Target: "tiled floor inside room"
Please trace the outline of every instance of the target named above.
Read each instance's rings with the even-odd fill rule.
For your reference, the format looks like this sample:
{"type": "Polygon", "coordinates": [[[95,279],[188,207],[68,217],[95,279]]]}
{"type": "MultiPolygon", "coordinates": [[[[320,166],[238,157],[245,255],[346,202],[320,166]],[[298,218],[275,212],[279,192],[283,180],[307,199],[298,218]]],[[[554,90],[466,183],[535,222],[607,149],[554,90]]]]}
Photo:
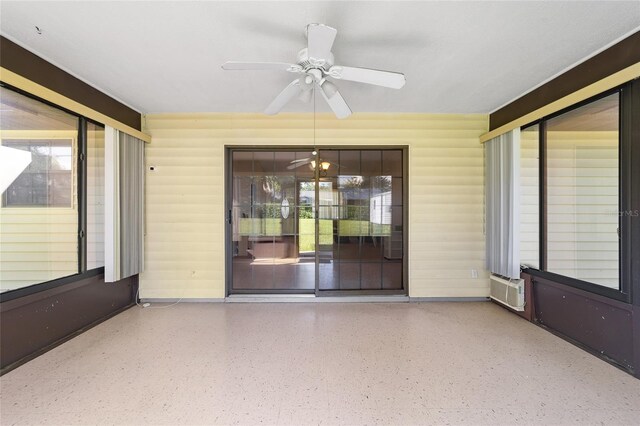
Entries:
{"type": "Polygon", "coordinates": [[[0,424],[473,424],[640,424],[640,381],[559,338],[490,303],[431,303],[184,303],[160,309],[134,307],[0,378],[0,424]]]}

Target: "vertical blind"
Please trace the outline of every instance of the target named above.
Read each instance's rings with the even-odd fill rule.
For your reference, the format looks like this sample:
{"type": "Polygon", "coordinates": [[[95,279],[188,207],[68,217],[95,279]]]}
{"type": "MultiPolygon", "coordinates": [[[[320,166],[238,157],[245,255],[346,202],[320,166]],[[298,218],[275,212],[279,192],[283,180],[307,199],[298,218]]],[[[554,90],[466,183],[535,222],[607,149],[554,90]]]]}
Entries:
{"type": "Polygon", "coordinates": [[[114,282],[133,275],[139,274],[144,268],[144,141],[107,126],[105,130],[105,282],[114,282]]]}
{"type": "Polygon", "coordinates": [[[516,129],[492,139],[485,143],[485,186],[487,266],[490,272],[508,278],[519,278],[520,272],[519,228],[520,188],[520,129],[516,129]]]}

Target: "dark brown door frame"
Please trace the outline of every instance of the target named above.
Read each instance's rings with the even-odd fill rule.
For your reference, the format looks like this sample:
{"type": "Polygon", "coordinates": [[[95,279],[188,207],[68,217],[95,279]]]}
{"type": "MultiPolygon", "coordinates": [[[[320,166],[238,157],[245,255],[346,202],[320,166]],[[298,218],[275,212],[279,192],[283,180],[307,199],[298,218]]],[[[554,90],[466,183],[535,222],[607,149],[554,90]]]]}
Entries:
{"type": "MultiPolygon", "coordinates": [[[[408,153],[409,147],[405,145],[383,145],[371,147],[356,145],[348,145],[342,146],[328,145],[320,147],[308,146],[286,146],[279,145],[255,147],[251,146],[225,145],[224,161],[225,169],[225,257],[225,297],[236,294],[314,294],[318,297],[329,296],[404,295],[408,295],[408,240],[409,236],[408,227],[409,196],[408,191],[409,184],[408,167],[408,153]],[[319,153],[321,149],[328,150],[377,150],[394,149],[402,151],[403,207],[402,205],[403,237],[402,290],[319,290],[319,270],[318,265],[319,257],[319,223],[318,219],[319,205],[319,185],[315,185],[316,195],[315,199],[316,255],[315,280],[315,291],[299,290],[263,290],[258,293],[251,290],[233,290],[232,285],[233,281],[232,246],[231,242],[232,230],[232,184],[233,180],[232,153],[236,151],[307,151],[316,150],[316,163],[319,158],[319,153]]],[[[315,182],[319,181],[319,170],[315,171],[315,182]]]]}

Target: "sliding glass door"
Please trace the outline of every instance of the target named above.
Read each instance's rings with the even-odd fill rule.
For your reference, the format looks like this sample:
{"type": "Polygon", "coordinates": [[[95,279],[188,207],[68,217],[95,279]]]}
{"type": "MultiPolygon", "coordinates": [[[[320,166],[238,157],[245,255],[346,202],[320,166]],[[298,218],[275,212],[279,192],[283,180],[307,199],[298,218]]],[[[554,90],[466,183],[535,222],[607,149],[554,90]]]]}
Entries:
{"type": "Polygon", "coordinates": [[[307,167],[290,167],[309,157],[310,152],[280,151],[232,151],[231,206],[230,213],[232,268],[232,292],[270,292],[280,290],[299,292],[315,292],[315,231],[313,221],[313,191],[301,189],[303,183],[313,183],[314,173],[307,167]]]}
{"type": "Polygon", "coordinates": [[[404,292],[404,238],[404,153],[402,149],[351,150],[330,149],[314,150],[255,150],[231,149],[229,153],[228,223],[229,293],[311,293],[322,294],[368,292],[404,292]]]}
{"type": "Polygon", "coordinates": [[[319,260],[319,291],[374,290],[402,290],[403,272],[403,150],[320,150],[320,163],[329,162],[330,166],[320,179],[319,210],[320,255],[319,260]]]}

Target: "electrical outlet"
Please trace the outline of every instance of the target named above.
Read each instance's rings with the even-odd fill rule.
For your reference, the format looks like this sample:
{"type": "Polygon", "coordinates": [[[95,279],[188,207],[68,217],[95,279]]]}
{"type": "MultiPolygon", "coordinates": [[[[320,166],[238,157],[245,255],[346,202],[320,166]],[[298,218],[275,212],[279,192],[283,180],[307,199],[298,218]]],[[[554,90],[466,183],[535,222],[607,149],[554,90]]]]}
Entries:
{"type": "Polygon", "coordinates": [[[471,269],[471,278],[476,279],[478,278],[478,271],[475,269],[471,269]]]}

